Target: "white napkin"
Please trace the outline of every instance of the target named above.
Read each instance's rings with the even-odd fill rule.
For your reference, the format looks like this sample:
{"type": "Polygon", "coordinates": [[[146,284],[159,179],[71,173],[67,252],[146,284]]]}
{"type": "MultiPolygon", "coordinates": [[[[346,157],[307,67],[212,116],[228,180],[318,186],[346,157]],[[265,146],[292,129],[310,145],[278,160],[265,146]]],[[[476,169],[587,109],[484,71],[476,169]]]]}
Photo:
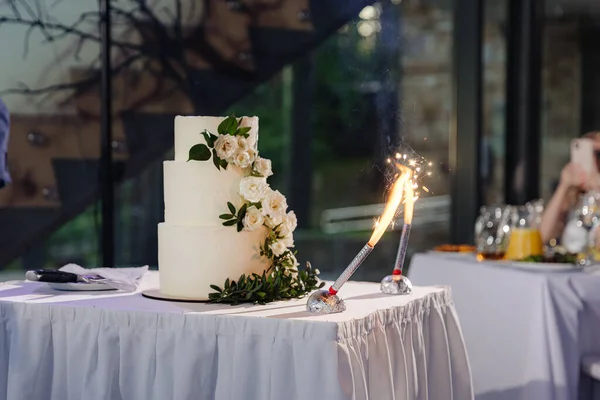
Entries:
{"type": "Polygon", "coordinates": [[[96,274],[104,278],[115,280],[132,284],[137,287],[142,277],[148,270],[148,266],[124,268],[101,268],[87,269],[75,264],[70,263],[60,268],[61,271],[73,273],[80,275],[92,274],[96,274]]]}

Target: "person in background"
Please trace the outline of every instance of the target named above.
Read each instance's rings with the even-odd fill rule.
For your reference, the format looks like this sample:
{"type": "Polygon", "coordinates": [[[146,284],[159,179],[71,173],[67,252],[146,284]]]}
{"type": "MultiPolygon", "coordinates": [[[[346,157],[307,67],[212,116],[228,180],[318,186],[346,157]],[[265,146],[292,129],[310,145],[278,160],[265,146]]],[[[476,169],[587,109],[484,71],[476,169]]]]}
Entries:
{"type": "MultiPolygon", "coordinates": [[[[580,234],[574,229],[568,229],[573,227],[567,226],[567,221],[570,213],[576,206],[582,194],[591,190],[595,190],[600,189],[600,183],[597,176],[588,176],[586,173],[579,165],[569,162],[561,172],[559,183],[550,200],[546,205],[540,226],[540,231],[543,242],[546,243],[553,239],[561,239],[562,242],[569,238],[565,238],[565,234],[579,236],[580,234]]],[[[582,137],[594,140],[594,149],[597,155],[600,151],[600,131],[586,134],[582,137]]],[[[570,238],[577,241],[586,240],[585,238],[570,238]]]]}
{"type": "Polygon", "coordinates": [[[10,121],[8,109],[0,98],[0,189],[6,185],[11,182],[10,175],[9,175],[7,159],[8,147],[8,142],[10,126],[10,121]]]}

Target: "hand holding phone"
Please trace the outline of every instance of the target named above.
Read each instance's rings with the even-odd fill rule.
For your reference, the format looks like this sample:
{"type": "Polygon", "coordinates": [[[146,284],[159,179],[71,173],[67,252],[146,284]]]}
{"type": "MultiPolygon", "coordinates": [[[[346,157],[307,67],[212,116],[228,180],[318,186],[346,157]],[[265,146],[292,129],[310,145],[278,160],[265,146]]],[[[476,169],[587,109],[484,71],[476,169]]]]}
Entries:
{"type": "Polygon", "coordinates": [[[593,140],[586,138],[572,139],[571,146],[571,162],[577,165],[586,173],[588,177],[598,174],[598,170],[597,166],[593,140]]]}

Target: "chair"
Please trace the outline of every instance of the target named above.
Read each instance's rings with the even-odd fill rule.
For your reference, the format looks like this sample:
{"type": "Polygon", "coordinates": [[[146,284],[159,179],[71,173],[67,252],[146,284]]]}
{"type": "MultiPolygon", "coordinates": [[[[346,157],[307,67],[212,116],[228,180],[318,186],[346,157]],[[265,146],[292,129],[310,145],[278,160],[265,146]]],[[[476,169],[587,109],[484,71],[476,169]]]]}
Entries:
{"type": "Polygon", "coordinates": [[[593,399],[595,400],[600,399],[600,355],[591,355],[583,357],[581,365],[582,375],[582,382],[580,399],[593,399]],[[582,393],[589,391],[589,393],[582,393]]]}

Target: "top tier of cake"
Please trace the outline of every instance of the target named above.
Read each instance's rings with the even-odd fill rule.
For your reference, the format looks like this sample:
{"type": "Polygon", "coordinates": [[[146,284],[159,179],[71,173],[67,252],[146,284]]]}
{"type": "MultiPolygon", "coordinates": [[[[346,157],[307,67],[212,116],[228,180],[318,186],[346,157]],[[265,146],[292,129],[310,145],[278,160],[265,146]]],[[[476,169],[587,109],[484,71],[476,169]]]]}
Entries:
{"type": "MultiPolygon", "coordinates": [[[[201,133],[205,130],[215,135],[218,133],[218,125],[227,117],[199,116],[176,116],[175,121],[175,134],[174,139],[175,161],[180,161],[185,162],[188,160],[189,150],[191,147],[199,143],[206,143],[204,138],[201,133]]],[[[246,126],[251,127],[248,140],[256,146],[258,138],[258,117],[242,117],[241,122],[241,126],[246,126]]]]}
{"type": "MultiPolygon", "coordinates": [[[[201,143],[206,143],[202,133],[205,129],[214,135],[218,134],[218,126],[226,118],[222,117],[188,117],[176,116],[175,121],[175,161],[164,161],[164,186],[165,222],[170,225],[187,226],[208,226],[221,227],[223,221],[219,219],[220,215],[228,212],[227,202],[232,202],[238,209],[243,203],[243,199],[238,195],[240,182],[244,175],[244,171],[231,163],[226,170],[218,170],[211,160],[205,161],[188,161],[190,148],[201,143]]],[[[241,124],[250,128],[248,141],[256,146],[258,135],[258,117],[243,117],[241,124]]]]}

